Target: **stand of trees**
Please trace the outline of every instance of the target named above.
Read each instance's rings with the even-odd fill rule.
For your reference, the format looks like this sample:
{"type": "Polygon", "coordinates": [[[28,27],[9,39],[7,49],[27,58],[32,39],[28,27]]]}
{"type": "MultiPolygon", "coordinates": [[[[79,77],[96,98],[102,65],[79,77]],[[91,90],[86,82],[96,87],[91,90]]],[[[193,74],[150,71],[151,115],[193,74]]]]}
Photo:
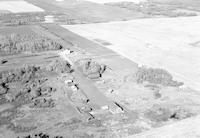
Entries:
{"type": "Polygon", "coordinates": [[[40,13],[35,14],[31,13],[32,14],[27,13],[21,14],[23,13],[19,14],[13,14],[10,13],[6,14],[0,15],[0,19],[2,22],[3,23],[10,26],[25,25],[33,23],[43,22],[45,20],[44,17],[46,15],[44,15],[40,13]]]}
{"type": "Polygon", "coordinates": [[[137,73],[136,74],[136,79],[138,83],[148,82],[151,83],[156,84],[160,84],[166,86],[171,86],[175,87],[183,85],[183,83],[181,82],[174,81],[172,75],[168,72],[165,70],[157,68],[150,68],[140,67],[137,73]]]}
{"type": "Polygon", "coordinates": [[[1,55],[18,54],[16,53],[27,52],[38,52],[50,50],[59,50],[63,48],[59,43],[53,40],[43,36],[41,36],[34,34],[12,34],[10,35],[4,36],[0,36],[0,51],[1,55]]]}

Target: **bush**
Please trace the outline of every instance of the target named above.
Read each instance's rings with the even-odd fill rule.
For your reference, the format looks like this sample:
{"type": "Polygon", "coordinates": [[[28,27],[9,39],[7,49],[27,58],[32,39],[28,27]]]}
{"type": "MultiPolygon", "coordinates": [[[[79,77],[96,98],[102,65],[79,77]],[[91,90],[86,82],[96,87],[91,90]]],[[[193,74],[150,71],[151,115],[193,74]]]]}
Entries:
{"type": "Polygon", "coordinates": [[[89,60],[84,61],[81,63],[79,63],[83,73],[85,75],[89,78],[91,79],[95,79],[101,77],[104,72],[106,69],[106,65],[97,63],[98,62],[93,61],[89,59],[89,60]]]}
{"type": "Polygon", "coordinates": [[[71,66],[67,61],[61,60],[56,60],[52,61],[46,68],[48,71],[53,71],[59,73],[70,73],[72,71],[71,66]]]}
{"type": "Polygon", "coordinates": [[[0,95],[6,94],[8,90],[9,89],[0,85],[0,95]]]}
{"type": "Polygon", "coordinates": [[[38,76],[37,72],[38,73],[40,69],[40,67],[37,67],[33,65],[24,65],[23,67],[15,69],[16,70],[12,70],[2,73],[2,78],[1,78],[4,83],[10,83],[18,81],[27,82],[33,78],[37,77],[38,76]]]}

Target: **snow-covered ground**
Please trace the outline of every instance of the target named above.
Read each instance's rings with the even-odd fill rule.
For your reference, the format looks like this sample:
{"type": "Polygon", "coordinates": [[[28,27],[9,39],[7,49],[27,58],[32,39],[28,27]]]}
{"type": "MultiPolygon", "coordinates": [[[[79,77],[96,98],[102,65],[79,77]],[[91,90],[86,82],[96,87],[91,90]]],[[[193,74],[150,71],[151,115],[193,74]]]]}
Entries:
{"type": "Polygon", "coordinates": [[[11,11],[9,12],[15,13],[30,12],[44,12],[44,10],[36,6],[25,1],[16,1],[12,0],[14,1],[0,1],[0,10],[11,11]]]}
{"type": "Polygon", "coordinates": [[[141,2],[147,1],[145,0],[85,0],[88,1],[96,3],[104,4],[105,3],[118,2],[133,2],[137,4],[141,2]]]}
{"type": "Polygon", "coordinates": [[[64,25],[62,26],[70,30],[95,42],[96,38],[97,39],[103,40],[112,44],[113,45],[107,45],[105,46],[141,65],[147,65],[147,66],[163,68],[169,71],[173,75],[176,80],[183,81],[186,85],[196,89],[200,90],[200,17],[196,17],[167,18],[145,19],[141,19],[129,21],[125,21],[105,23],[92,24],[72,25],[64,25]]]}

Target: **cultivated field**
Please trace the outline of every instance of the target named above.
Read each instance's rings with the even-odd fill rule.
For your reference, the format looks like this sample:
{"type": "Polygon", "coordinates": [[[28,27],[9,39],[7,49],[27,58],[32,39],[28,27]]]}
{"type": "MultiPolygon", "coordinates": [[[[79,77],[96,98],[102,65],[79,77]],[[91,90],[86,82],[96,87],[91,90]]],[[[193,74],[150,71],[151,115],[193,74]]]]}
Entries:
{"type": "Polygon", "coordinates": [[[44,12],[44,10],[36,6],[25,1],[19,0],[21,1],[0,1],[0,10],[11,11],[9,12],[16,13],[31,12],[44,12]]]}
{"type": "Polygon", "coordinates": [[[107,47],[141,65],[144,65],[152,67],[157,67],[166,69],[173,74],[176,79],[184,82],[186,86],[189,86],[195,89],[200,89],[199,85],[200,79],[200,58],[199,54],[200,50],[199,43],[200,38],[199,25],[200,17],[190,17],[188,18],[171,18],[149,19],[145,19],[122,22],[115,22],[94,24],[82,25],[66,26],[64,25],[62,26],[78,34],[98,43],[99,43],[98,39],[110,43],[110,45],[101,45],[107,47]]]}
{"type": "Polygon", "coordinates": [[[126,19],[131,19],[143,17],[143,15],[139,13],[135,12],[132,12],[128,10],[119,8],[117,7],[113,7],[87,1],[69,0],[60,1],[50,0],[52,1],[46,0],[26,0],[30,3],[32,3],[37,6],[40,7],[46,11],[50,12],[54,11],[53,14],[58,13],[55,18],[59,18],[61,20],[65,20],[65,22],[72,20],[72,21],[75,20],[74,24],[90,23],[103,22],[113,21],[113,20],[117,21],[126,19]],[[58,14],[63,13],[60,15],[58,14]]]}

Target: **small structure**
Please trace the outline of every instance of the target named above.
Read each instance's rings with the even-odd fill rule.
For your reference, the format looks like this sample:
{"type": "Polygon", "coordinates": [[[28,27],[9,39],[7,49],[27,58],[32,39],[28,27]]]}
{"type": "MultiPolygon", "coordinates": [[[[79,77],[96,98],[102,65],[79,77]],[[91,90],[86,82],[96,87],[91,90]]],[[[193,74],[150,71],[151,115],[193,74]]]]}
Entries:
{"type": "Polygon", "coordinates": [[[103,110],[109,110],[109,106],[107,105],[103,106],[100,108],[103,110]]]}
{"type": "Polygon", "coordinates": [[[68,55],[72,53],[74,51],[67,49],[65,51],[66,56],[67,55],[68,55]]]}
{"type": "Polygon", "coordinates": [[[124,113],[124,112],[121,108],[117,107],[113,107],[115,108],[109,108],[109,111],[113,114],[115,114],[124,113]]]}
{"type": "Polygon", "coordinates": [[[73,80],[69,79],[67,80],[65,80],[64,83],[68,86],[74,85],[73,84],[73,80]]]}
{"type": "Polygon", "coordinates": [[[109,93],[113,93],[115,91],[113,89],[109,88],[108,91],[109,93]]]}
{"type": "Polygon", "coordinates": [[[72,85],[71,88],[73,92],[77,92],[78,91],[78,87],[76,85],[72,85]]]}
{"type": "Polygon", "coordinates": [[[52,15],[49,15],[45,16],[45,23],[54,23],[54,16],[52,15]]]}

